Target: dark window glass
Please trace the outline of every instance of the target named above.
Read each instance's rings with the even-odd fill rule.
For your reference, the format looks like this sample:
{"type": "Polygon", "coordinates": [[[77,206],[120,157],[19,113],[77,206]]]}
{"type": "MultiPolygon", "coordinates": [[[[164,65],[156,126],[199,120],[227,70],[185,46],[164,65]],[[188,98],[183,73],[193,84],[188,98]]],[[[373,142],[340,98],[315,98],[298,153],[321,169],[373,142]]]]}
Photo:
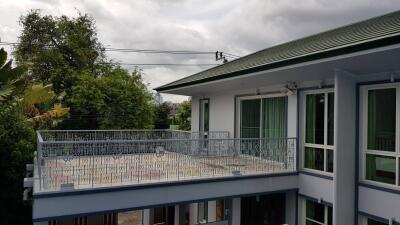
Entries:
{"type": "Polygon", "coordinates": [[[367,225],[389,225],[387,223],[379,222],[375,220],[369,219],[368,218],[368,222],[367,225]]]}
{"type": "Polygon", "coordinates": [[[204,104],[204,131],[207,132],[209,131],[209,104],[208,99],[204,104]]]}
{"type": "Polygon", "coordinates": [[[395,157],[367,154],[366,159],[366,179],[369,180],[387,183],[391,184],[395,184],[396,178],[396,161],[395,157]]]}
{"type": "Polygon", "coordinates": [[[390,89],[369,90],[368,95],[368,149],[373,150],[391,151],[394,152],[395,150],[395,135],[396,113],[396,91],[395,87],[390,89]]]}
{"type": "Polygon", "coordinates": [[[328,122],[328,135],[327,133],[328,141],[327,145],[334,145],[334,93],[328,93],[328,122]]]}
{"type": "Polygon", "coordinates": [[[334,156],[334,154],[333,150],[326,149],[328,150],[326,150],[327,152],[327,164],[326,169],[327,167],[327,172],[331,172],[333,173],[334,156]]]}
{"type": "Polygon", "coordinates": [[[324,171],[324,149],[314,148],[307,147],[305,148],[304,167],[306,168],[318,170],[324,171]]]}
{"type": "Polygon", "coordinates": [[[306,204],[306,218],[313,219],[311,220],[317,221],[323,223],[325,222],[325,214],[324,209],[325,211],[325,206],[322,204],[317,203],[312,201],[308,201],[307,199],[306,204]]]}
{"type": "Polygon", "coordinates": [[[333,208],[329,206],[328,207],[328,225],[332,225],[333,223],[333,208]]]}
{"type": "Polygon", "coordinates": [[[323,93],[321,94],[311,94],[307,95],[306,100],[306,143],[324,144],[324,122],[325,100],[325,94],[323,93]]]}
{"type": "Polygon", "coordinates": [[[321,224],[308,220],[306,221],[306,225],[319,225],[321,224]]]}
{"type": "Polygon", "coordinates": [[[260,136],[260,107],[261,101],[260,99],[256,99],[254,100],[245,100],[241,101],[241,138],[259,138],[260,136]]]}

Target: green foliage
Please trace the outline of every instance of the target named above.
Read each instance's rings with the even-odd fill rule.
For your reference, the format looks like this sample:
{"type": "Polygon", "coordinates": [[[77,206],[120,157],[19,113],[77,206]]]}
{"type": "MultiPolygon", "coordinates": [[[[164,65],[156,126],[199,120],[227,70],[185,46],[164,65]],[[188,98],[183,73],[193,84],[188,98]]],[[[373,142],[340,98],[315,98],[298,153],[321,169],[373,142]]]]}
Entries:
{"type": "Polygon", "coordinates": [[[2,47],[0,50],[0,102],[3,102],[12,98],[12,95],[20,94],[23,90],[26,83],[26,75],[25,77],[26,68],[23,66],[12,67],[12,62],[11,60],[7,62],[7,53],[2,47]]]}
{"type": "Polygon", "coordinates": [[[98,41],[95,27],[93,19],[87,15],[80,14],[75,18],[70,18],[65,16],[55,17],[46,15],[44,16],[37,10],[32,10],[26,15],[19,18],[23,28],[19,40],[20,44],[16,48],[15,55],[19,64],[29,64],[32,76],[35,81],[47,84],[52,82],[55,93],[60,93],[64,91],[70,91],[70,87],[74,84],[80,71],[90,71],[92,75],[97,76],[103,67],[99,62],[103,62],[104,58],[103,48],[98,41]]]}
{"type": "Polygon", "coordinates": [[[168,102],[165,102],[161,104],[155,106],[155,111],[154,128],[157,129],[169,129],[170,122],[169,119],[171,111],[171,107],[168,102]]]}
{"type": "Polygon", "coordinates": [[[178,121],[179,129],[182,130],[191,130],[191,120],[190,122],[191,114],[191,101],[185,101],[181,103],[178,109],[178,121]]]}
{"type": "Polygon", "coordinates": [[[23,28],[19,44],[16,49],[15,54],[19,64],[28,64],[34,81],[52,85],[56,94],[65,93],[64,101],[69,109],[70,118],[61,123],[60,129],[69,129],[144,128],[151,126],[153,117],[153,108],[151,104],[151,96],[142,81],[140,71],[135,71],[131,74],[106,60],[102,46],[97,38],[94,20],[87,15],[79,14],[76,18],[72,18],[64,16],[58,17],[43,15],[37,9],[20,18],[23,28]]]}
{"type": "Polygon", "coordinates": [[[0,224],[31,224],[31,208],[28,204],[24,204],[22,198],[23,187],[22,183],[25,176],[25,164],[33,162],[33,156],[36,144],[35,141],[35,134],[29,122],[27,122],[26,118],[17,107],[8,105],[8,107],[3,107],[5,103],[0,103],[0,185],[1,189],[0,194],[0,224]]]}

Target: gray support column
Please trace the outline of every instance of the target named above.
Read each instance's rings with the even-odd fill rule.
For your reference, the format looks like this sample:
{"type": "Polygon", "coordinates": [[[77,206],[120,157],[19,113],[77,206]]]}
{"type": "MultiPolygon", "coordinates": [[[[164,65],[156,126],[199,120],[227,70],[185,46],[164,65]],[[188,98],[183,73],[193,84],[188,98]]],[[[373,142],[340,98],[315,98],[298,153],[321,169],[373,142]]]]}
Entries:
{"type": "Polygon", "coordinates": [[[296,192],[286,192],[285,201],[285,223],[289,225],[295,225],[296,223],[296,192]]]}
{"type": "Polygon", "coordinates": [[[143,212],[143,225],[152,225],[154,224],[154,220],[153,216],[154,214],[153,209],[144,209],[143,212]]]}
{"type": "Polygon", "coordinates": [[[175,205],[174,208],[174,225],[179,225],[180,219],[179,205],[175,205]]]}
{"type": "Polygon", "coordinates": [[[198,204],[196,203],[191,203],[189,206],[189,225],[194,225],[198,224],[198,204]]]}
{"type": "Polygon", "coordinates": [[[334,155],[334,181],[333,224],[337,225],[352,224],[354,223],[355,215],[355,162],[356,125],[356,85],[353,75],[347,72],[339,70],[335,70],[335,93],[334,132],[335,136],[334,141],[335,148],[334,155]]]}
{"type": "Polygon", "coordinates": [[[241,221],[241,198],[236,198],[232,199],[232,225],[240,225],[241,221]]]}
{"type": "Polygon", "coordinates": [[[208,213],[208,219],[207,217],[208,222],[215,222],[216,220],[216,201],[208,201],[208,210],[207,215],[208,213]]]}

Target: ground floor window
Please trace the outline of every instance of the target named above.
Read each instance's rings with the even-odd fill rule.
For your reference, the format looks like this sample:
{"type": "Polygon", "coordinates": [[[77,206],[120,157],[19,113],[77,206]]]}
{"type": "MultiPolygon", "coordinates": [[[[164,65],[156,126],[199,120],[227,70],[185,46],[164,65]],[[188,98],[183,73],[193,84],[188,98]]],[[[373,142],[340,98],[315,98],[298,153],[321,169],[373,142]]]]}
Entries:
{"type": "Polygon", "coordinates": [[[308,225],[332,225],[332,207],[312,201],[306,199],[305,204],[305,224],[308,225]]]}
{"type": "Polygon", "coordinates": [[[387,225],[389,224],[381,222],[368,218],[367,221],[367,225],[387,225]]]}
{"type": "Polygon", "coordinates": [[[202,202],[198,203],[198,222],[201,223],[207,223],[208,219],[208,202],[206,201],[204,202],[202,202]]]}

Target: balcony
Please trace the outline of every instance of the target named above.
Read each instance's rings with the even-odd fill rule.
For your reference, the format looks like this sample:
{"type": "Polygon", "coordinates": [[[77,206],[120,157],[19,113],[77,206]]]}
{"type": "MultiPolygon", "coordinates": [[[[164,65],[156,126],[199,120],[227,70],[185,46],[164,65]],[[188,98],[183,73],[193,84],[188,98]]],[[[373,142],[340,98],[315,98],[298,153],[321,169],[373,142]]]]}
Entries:
{"type": "Polygon", "coordinates": [[[231,138],[229,132],[219,131],[209,132],[207,138],[198,132],[192,132],[169,130],[97,130],[95,131],[37,131],[38,149],[35,162],[36,179],[34,189],[35,193],[88,189],[102,187],[120,186],[201,179],[208,179],[237,176],[245,176],[292,172],[296,171],[296,138],[269,139],[247,138],[231,138]]]}

